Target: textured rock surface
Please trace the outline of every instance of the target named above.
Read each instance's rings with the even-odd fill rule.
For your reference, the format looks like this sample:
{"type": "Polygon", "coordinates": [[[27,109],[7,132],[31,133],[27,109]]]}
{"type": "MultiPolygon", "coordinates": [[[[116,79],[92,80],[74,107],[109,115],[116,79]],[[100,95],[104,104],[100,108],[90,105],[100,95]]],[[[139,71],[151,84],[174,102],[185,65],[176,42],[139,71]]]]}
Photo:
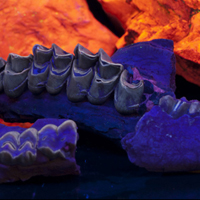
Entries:
{"type": "Polygon", "coordinates": [[[41,0],[30,1],[16,0],[1,1],[0,20],[1,18],[0,31],[1,29],[0,38],[0,56],[6,59],[9,53],[13,52],[20,55],[29,55],[34,44],[41,44],[45,46],[50,47],[52,43],[55,43],[65,50],[71,53],[78,42],[93,52],[97,52],[99,48],[103,48],[110,56],[114,49],[114,45],[117,40],[116,36],[104,26],[95,19],[89,9],[85,0],[65,1],[41,0]]]}
{"type": "Polygon", "coordinates": [[[151,111],[147,113],[141,118],[136,127],[135,132],[130,133],[125,136],[122,140],[122,144],[123,148],[127,151],[130,161],[138,166],[143,167],[151,171],[160,171],[164,172],[171,171],[191,171],[200,169],[200,154],[198,149],[200,148],[200,117],[199,113],[194,115],[185,114],[180,117],[176,119],[173,118],[165,112],[158,106],[154,106],[151,111]]]}
{"type": "Polygon", "coordinates": [[[65,87],[60,94],[52,96],[45,91],[39,95],[34,95],[28,90],[23,93],[19,98],[13,99],[10,98],[3,93],[0,96],[0,116],[7,121],[15,121],[19,122],[26,121],[33,122],[37,119],[42,118],[65,118],[74,120],[77,124],[79,128],[88,131],[90,131],[102,134],[110,138],[115,139],[119,142],[126,134],[133,131],[136,124],[142,115],[154,105],[158,104],[159,99],[164,95],[169,94],[174,95],[173,91],[174,87],[174,76],[175,70],[174,55],[172,51],[172,42],[167,40],[158,40],[151,42],[146,42],[130,46],[120,50],[112,57],[113,61],[120,62],[130,71],[136,76],[135,79],[145,79],[145,87],[141,105],[140,104],[139,114],[125,116],[118,113],[115,108],[114,105],[113,97],[111,98],[102,105],[93,105],[88,102],[72,103],[67,98],[65,87]],[[137,52],[137,57],[132,55],[137,52]],[[148,66],[152,70],[147,70],[148,66]],[[162,77],[164,72],[166,77],[162,77]],[[162,67],[162,71],[158,70],[162,67]],[[135,67],[136,64],[137,70],[135,67]]]}
{"type": "Polygon", "coordinates": [[[188,60],[200,64],[199,30],[200,22],[199,24],[200,16],[200,0],[184,0],[186,1],[178,0],[177,1],[171,0],[163,0],[159,1],[153,0],[148,1],[144,0],[117,0],[119,1],[111,0],[98,0],[102,5],[104,9],[110,16],[121,24],[125,31],[124,35],[120,38],[116,44],[117,48],[120,48],[127,44],[150,40],[160,38],[170,39],[174,41],[174,51],[176,55],[187,60],[182,64],[177,64],[177,74],[181,75],[187,80],[200,86],[199,76],[200,72],[200,65],[188,64],[188,60]]]}

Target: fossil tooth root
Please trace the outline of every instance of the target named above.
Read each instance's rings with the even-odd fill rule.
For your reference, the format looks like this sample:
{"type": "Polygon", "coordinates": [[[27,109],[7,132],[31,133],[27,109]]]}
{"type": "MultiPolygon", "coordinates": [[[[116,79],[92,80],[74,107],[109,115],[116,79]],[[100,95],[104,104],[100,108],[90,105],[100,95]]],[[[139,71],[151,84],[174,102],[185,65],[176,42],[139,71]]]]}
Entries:
{"type": "Polygon", "coordinates": [[[67,85],[66,87],[67,93],[67,97],[70,101],[74,102],[78,102],[82,101],[87,98],[86,97],[92,81],[94,75],[94,71],[93,68],[96,63],[98,59],[98,53],[96,54],[91,53],[91,52],[79,44],[74,49],[75,58],[73,61],[72,67],[71,74],[67,81],[67,85]]]}
{"type": "Polygon", "coordinates": [[[51,48],[49,49],[41,45],[36,44],[35,46],[34,44],[33,51],[34,57],[31,69],[28,74],[28,87],[30,91],[34,94],[39,94],[45,89],[45,85],[46,85],[49,73],[49,71],[50,61],[53,54],[53,48],[51,48]]]}
{"type": "Polygon", "coordinates": [[[129,77],[130,75],[126,69],[124,69],[120,77],[120,79],[115,89],[114,94],[114,104],[117,111],[122,114],[132,114],[137,112],[139,107],[144,90],[144,81],[142,80],[133,82],[129,80],[129,77]]]}
{"type": "Polygon", "coordinates": [[[74,56],[71,54],[66,52],[59,47],[55,44],[52,44],[53,51],[53,55],[51,60],[49,74],[48,79],[46,84],[46,88],[47,92],[53,95],[55,95],[59,93],[62,89],[67,80],[68,76],[69,76],[72,65],[73,60],[74,56]]]}
{"type": "Polygon", "coordinates": [[[174,99],[172,96],[168,95],[167,95],[163,97],[159,100],[159,105],[163,110],[174,118],[178,118],[183,115],[187,113],[190,107],[190,104],[186,102],[179,100],[174,99]]]}
{"type": "Polygon", "coordinates": [[[16,98],[20,96],[24,91],[26,89],[27,83],[27,77],[30,70],[33,58],[34,57],[30,54],[29,56],[20,56],[16,54],[10,53],[8,57],[4,72],[3,83],[4,90],[5,94],[12,98],[16,98]]]}
{"type": "Polygon", "coordinates": [[[89,102],[93,104],[103,104],[109,97],[114,90],[116,85],[123,70],[123,65],[117,63],[113,63],[111,59],[106,53],[103,49],[99,49],[99,60],[96,64],[94,70],[94,76],[87,97],[89,102]]]}
{"type": "Polygon", "coordinates": [[[5,68],[6,62],[3,58],[0,57],[0,92],[2,92],[4,90],[3,83],[4,72],[5,68]]]}

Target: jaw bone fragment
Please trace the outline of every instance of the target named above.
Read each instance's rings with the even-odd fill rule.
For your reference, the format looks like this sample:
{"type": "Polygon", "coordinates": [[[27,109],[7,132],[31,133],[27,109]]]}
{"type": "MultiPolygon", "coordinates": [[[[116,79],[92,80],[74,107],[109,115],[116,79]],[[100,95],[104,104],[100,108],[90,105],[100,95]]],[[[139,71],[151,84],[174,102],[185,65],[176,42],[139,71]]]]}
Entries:
{"type": "Polygon", "coordinates": [[[71,75],[68,80],[67,83],[67,96],[70,101],[74,102],[78,102],[84,100],[87,95],[88,91],[90,87],[93,76],[93,67],[97,61],[98,59],[98,54],[93,54],[88,50],[79,44],[75,47],[74,54],[75,52],[75,59],[72,66],[71,75]]]}
{"type": "Polygon", "coordinates": [[[1,137],[0,140],[0,162],[6,165],[29,165],[33,163],[36,159],[36,147],[38,139],[38,137],[37,130],[34,128],[30,128],[26,130],[20,135],[20,133],[16,131],[12,131],[8,132],[1,137]]]}
{"type": "Polygon", "coordinates": [[[3,58],[0,57],[0,92],[3,91],[3,81],[4,73],[6,62],[3,58]]]}
{"type": "Polygon", "coordinates": [[[178,118],[183,115],[187,113],[190,106],[190,104],[186,102],[179,100],[174,99],[172,96],[168,95],[167,95],[163,97],[162,97],[159,102],[159,105],[163,110],[174,118],[178,118]]]}
{"type": "Polygon", "coordinates": [[[123,67],[122,65],[117,63],[113,63],[111,59],[102,48],[99,51],[99,61],[96,63],[95,68],[95,73],[87,97],[89,102],[93,104],[102,104],[108,99],[110,95],[113,91],[118,81],[120,75],[123,69],[123,67]]]}
{"type": "Polygon", "coordinates": [[[27,129],[22,128],[18,127],[14,127],[7,129],[4,125],[0,125],[1,129],[12,130],[5,133],[1,132],[0,143],[0,183],[5,182],[13,182],[19,180],[26,180],[33,176],[39,175],[50,176],[59,176],[63,175],[72,174],[76,175],[80,174],[80,167],[76,163],[75,154],[77,141],[78,139],[77,127],[75,122],[71,120],[55,119],[41,119],[36,122],[31,128],[27,129]]]}
{"type": "Polygon", "coordinates": [[[129,74],[127,70],[125,68],[122,73],[120,77],[120,79],[115,89],[114,96],[114,104],[117,111],[122,114],[131,114],[135,112],[137,112],[137,110],[139,107],[140,102],[144,91],[144,84],[143,80],[141,80],[137,83],[130,83],[133,81],[129,81],[129,74]]]}
{"type": "Polygon", "coordinates": [[[30,53],[30,55],[25,57],[17,55],[17,54],[10,53],[8,57],[4,72],[3,83],[4,88],[4,92],[10,97],[15,98],[20,96],[24,91],[26,87],[28,73],[31,67],[33,57],[30,53]]]}
{"type": "Polygon", "coordinates": [[[49,49],[41,45],[36,44],[35,46],[34,44],[33,50],[34,58],[31,69],[29,72],[28,77],[28,87],[31,92],[35,94],[40,94],[44,89],[47,82],[49,71],[50,60],[52,56],[53,50],[52,48],[49,49]]]}
{"type": "Polygon", "coordinates": [[[69,76],[70,71],[73,60],[73,55],[64,51],[59,47],[55,44],[52,44],[53,51],[53,55],[51,61],[48,80],[46,86],[46,90],[51,94],[58,94],[62,89],[62,88],[66,81],[68,76],[69,76]]]}

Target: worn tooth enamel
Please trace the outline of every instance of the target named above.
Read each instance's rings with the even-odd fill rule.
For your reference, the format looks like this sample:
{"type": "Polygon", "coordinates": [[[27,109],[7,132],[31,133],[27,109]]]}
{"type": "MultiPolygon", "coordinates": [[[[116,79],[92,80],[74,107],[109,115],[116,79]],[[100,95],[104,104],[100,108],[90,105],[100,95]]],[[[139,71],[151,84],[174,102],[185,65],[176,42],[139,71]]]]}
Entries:
{"type": "Polygon", "coordinates": [[[171,95],[165,95],[167,96],[162,97],[159,102],[159,106],[167,113],[170,114],[173,118],[177,118],[187,113],[188,110],[190,106],[191,105],[186,102],[180,101],[182,100],[177,100],[170,96],[171,95]]]}
{"type": "Polygon", "coordinates": [[[123,69],[122,65],[117,63],[113,63],[111,59],[106,53],[103,49],[99,49],[99,61],[96,63],[95,68],[95,73],[87,97],[89,102],[93,104],[103,104],[109,97],[112,92],[113,92],[116,85],[119,79],[119,77],[123,69]]]}
{"type": "Polygon", "coordinates": [[[190,105],[189,110],[189,114],[193,114],[199,112],[200,112],[200,103],[198,102],[192,102],[190,105]]]}
{"type": "Polygon", "coordinates": [[[115,89],[114,96],[114,104],[117,111],[122,114],[131,114],[137,112],[139,105],[141,101],[141,98],[143,94],[144,88],[144,84],[143,80],[141,80],[137,83],[135,83],[131,81],[133,83],[129,83],[129,74],[127,70],[125,68],[122,73],[120,77],[120,79],[115,89]]]}
{"type": "Polygon", "coordinates": [[[16,131],[12,131],[8,132],[1,137],[0,140],[0,162],[6,165],[29,165],[33,163],[36,159],[36,148],[38,140],[38,137],[37,130],[33,128],[30,128],[26,130],[21,134],[16,131]]]}
{"type": "Polygon", "coordinates": [[[38,44],[33,47],[34,61],[33,61],[31,69],[28,74],[28,87],[31,92],[35,94],[40,94],[44,89],[48,79],[50,62],[53,52],[53,48],[51,48],[49,49],[41,45],[38,45],[38,44]]]}
{"type": "Polygon", "coordinates": [[[76,148],[77,136],[77,127],[75,123],[71,120],[68,120],[64,122],[58,127],[52,124],[47,125],[42,128],[38,133],[39,133],[39,137],[38,148],[42,153],[48,157],[48,158],[53,159],[60,157],[61,158],[65,158],[69,157],[70,152],[73,152],[73,149],[70,148],[76,148]],[[70,149],[66,149],[66,142],[68,143],[67,144],[70,149]]]}
{"type": "Polygon", "coordinates": [[[29,70],[30,70],[33,57],[31,54],[29,56],[23,57],[25,56],[20,56],[16,54],[10,53],[8,57],[4,72],[3,83],[4,90],[5,94],[9,96],[9,97],[16,98],[20,96],[24,91],[26,87],[27,82],[27,78],[29,70]]]}
{"type": "Polygon", "coordinates": [[[98,58],[98,54],[93,54],[88,50],[79,44],[75,47],[74,54],[75,52],[75,59],[72,66],[71,74],[67,81],[67,96],[70,101],[75,102],[81,101],[84,100],[87,95],[88,91],[90,87],[94,72],[92,67],[94,66],[98,58]]]}
{"type": "Polygon", "coordinates": [[[3,80],[5,68],[6,62],[3,58],[0,57],[0,92],[2,92],[4,88],[3,85],[3,80]]]}
{"type": "Polygon", "coordinates": [[[68,76],[69,76],[72,63],[73,59],[73,55],[64,51],[59,47],[55,44],[52,44],[53,50],[53,56],[52,56],[50,68],[48,80],[46,86],[46,90],[51,94],[58,94],[62,89],[62,88],[66,82],[68,76]]]}

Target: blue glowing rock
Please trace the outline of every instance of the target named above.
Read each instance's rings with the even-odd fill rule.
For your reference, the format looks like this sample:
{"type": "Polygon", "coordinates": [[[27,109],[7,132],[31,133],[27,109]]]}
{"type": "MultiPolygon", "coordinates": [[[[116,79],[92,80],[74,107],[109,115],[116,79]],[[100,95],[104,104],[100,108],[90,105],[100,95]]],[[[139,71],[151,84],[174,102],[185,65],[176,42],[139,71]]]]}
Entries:
{"type": "MultiPolygon", "coordinates": [[[[170,172],[173,171],[187,171],[200,170],[200,116],[199,111],[193,114],[186,113],[181,116],[177,118],[173,118],[173,115],[168,114],[159,106],[154,106],[151,110],[142,117],[138,123],[134,132],[127,134],[122,140],[122,144],[123,148],[127,151],[130,161],[138,166],[146,168],[147,170],[154,171],[170,172]]],[[[189,112],[193,112],[193,108],[191,106],[189,112]]]]}

